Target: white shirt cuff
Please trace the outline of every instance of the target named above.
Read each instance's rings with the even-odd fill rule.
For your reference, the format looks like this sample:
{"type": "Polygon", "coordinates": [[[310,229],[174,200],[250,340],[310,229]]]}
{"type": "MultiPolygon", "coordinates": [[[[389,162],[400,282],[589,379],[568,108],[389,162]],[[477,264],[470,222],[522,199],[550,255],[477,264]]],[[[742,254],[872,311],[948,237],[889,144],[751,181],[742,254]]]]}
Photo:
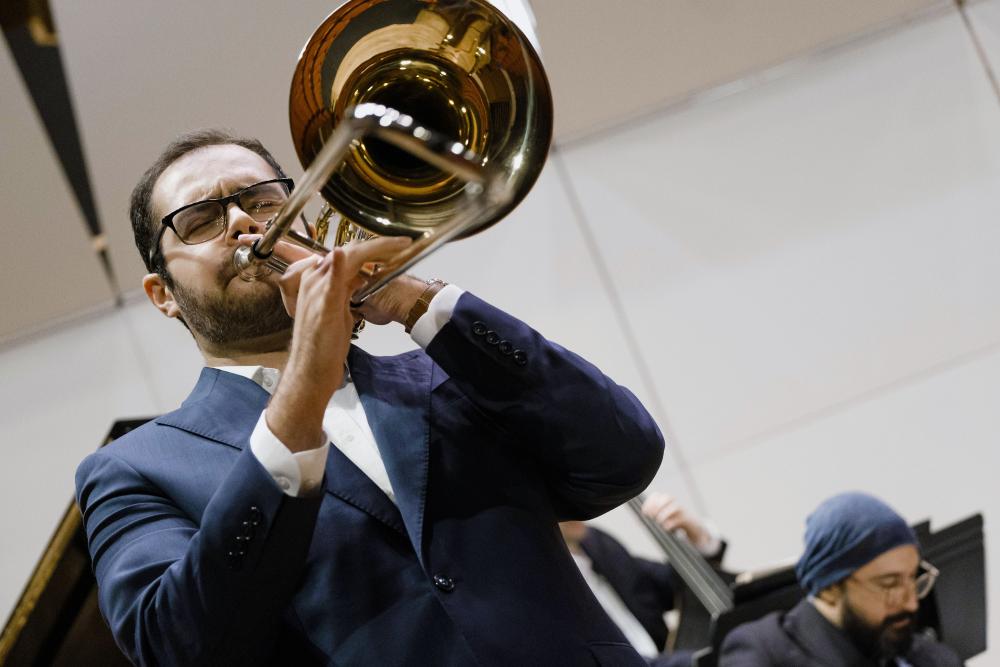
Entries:
{"type": "Polygon", "coordinates": [[[323,442],[316,448],[293,454],[272,432],[266,422],[266,410],[261,415],[250,437],[250,447],[253,454],[272,477],[280,489],[287,495],[294,497],[313,495],[318,489],[323,479],[330,441],[324,431],[323,442]]]}
{"type": "Polygon", "coordinates": [[[466,292],[462,288],[449,284],[444,287],[432,298],[425,313],[416,321],[411,330],[411,339],[423,348],[427,348],[435,336],[449,321],[459,298],[466,292]]]}

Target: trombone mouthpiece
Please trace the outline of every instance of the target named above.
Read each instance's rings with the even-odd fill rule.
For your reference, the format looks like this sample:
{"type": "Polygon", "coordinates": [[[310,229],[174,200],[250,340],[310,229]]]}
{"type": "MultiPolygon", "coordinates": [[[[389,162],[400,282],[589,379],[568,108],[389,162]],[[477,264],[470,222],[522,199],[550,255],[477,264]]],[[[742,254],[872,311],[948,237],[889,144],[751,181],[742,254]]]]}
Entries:
{"type": "Polygon", "coordinates": [[[263,262],[256,259],[251,246],[241,246],[234,252],[233,262],[240,278],[246,282],[253,282],[271,273],[271,269],[263,262]]]}

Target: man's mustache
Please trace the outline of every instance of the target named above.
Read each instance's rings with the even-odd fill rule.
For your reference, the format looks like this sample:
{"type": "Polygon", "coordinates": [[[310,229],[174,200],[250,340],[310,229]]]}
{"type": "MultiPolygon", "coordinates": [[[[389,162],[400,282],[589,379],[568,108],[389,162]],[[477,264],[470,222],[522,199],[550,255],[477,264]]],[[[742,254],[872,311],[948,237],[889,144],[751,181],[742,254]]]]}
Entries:
{"type": "Polygon", "coordinates": [[[908,621],[908,628],[915,628],[917,620],[917,616],[915,612],[900,612],[900,613],[889,616],[883,620],[882,625],[883,630],[892,628],[892,626],[901,621],[908,621]]]}

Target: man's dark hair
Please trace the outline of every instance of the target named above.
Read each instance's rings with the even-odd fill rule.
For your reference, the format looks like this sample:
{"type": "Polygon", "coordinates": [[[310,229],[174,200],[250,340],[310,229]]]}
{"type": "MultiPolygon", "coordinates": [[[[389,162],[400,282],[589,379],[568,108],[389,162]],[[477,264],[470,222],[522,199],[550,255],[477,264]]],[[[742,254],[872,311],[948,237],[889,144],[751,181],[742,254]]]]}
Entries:
{"type": "Polygon", "coordinates": [[[133,190],[130,199],[129,211],[135,243],[148,272],[157,273],[163,277],[169,287],[172,283],[161,253],[157,252],[151,257],[152,246],[159,230],[160,221],[153,218],[152,192],[158,178],[175,161],[191,151],[207,146],[232,144],[245,148],[257,154],[273,167],[279,177],[286,177],[285,173],[272,155],[257,139],[237,136],[223,129],[203,129],[181,135],[167,146],[153,164],[146,170],[133,190]]]}

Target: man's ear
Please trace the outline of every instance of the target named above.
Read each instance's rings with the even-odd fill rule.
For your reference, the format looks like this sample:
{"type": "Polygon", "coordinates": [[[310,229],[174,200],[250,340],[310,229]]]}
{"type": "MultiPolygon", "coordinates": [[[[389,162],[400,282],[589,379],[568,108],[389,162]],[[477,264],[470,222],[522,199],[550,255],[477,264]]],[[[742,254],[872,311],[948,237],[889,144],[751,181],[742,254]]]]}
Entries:
{"type": "Polygon", "coordinates": [[[161,275],[157,273],[150,273],[145,275],[142,281],[143,288],[150,302],[167,317],[176,318],[180,317],[180,310],[174,298],[171,290],[166,284],[161,275]]]}
{"type": "Polygon", "coordinates": [[[843,591],[844,587],[842,582],[838,582],[820,591],[816,596],[825,603],[833,607],[837,606],[843,596],[843,591]]]}

